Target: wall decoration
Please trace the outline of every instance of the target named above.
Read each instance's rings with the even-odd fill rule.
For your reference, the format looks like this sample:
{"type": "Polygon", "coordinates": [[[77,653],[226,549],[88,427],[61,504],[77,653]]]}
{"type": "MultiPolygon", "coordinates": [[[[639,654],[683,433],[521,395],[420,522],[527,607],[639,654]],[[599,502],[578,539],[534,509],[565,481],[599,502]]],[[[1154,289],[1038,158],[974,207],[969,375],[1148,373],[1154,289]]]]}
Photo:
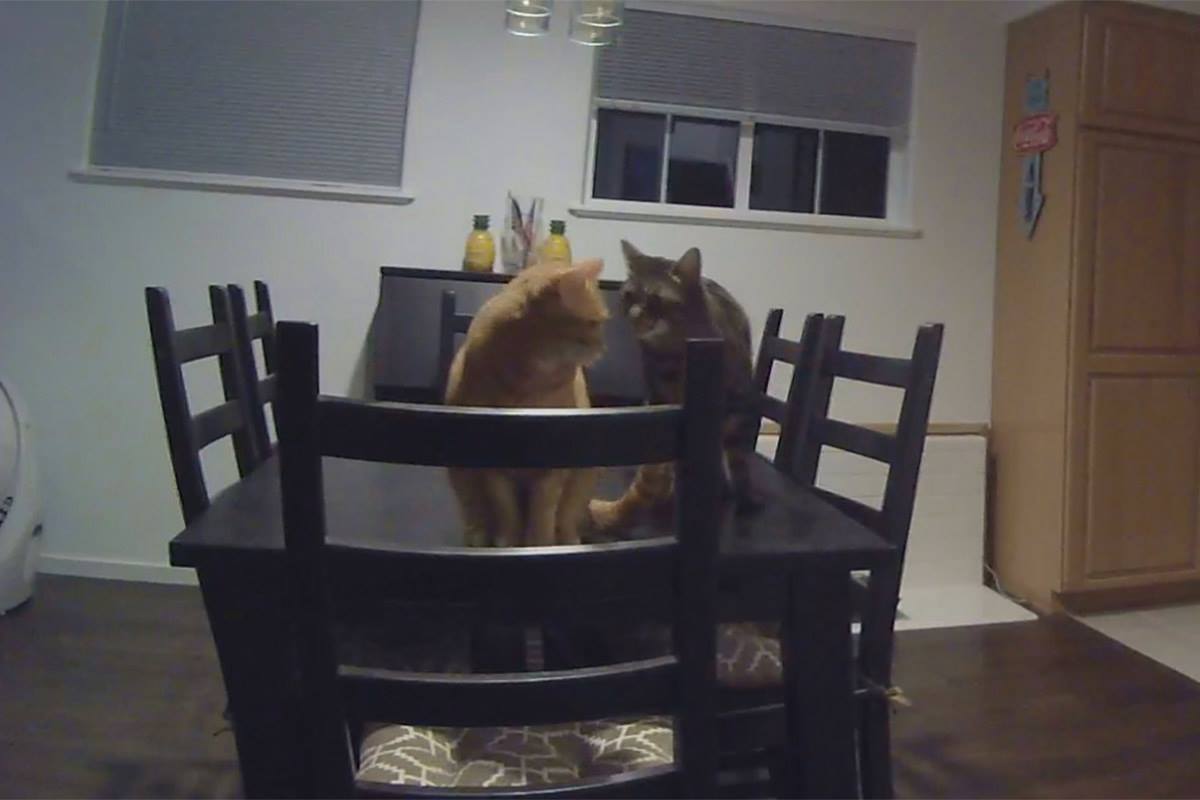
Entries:
{"type": "Polygon", "coordinates": [[[1025,115],[1014,129],[1014,148],[1022,155],[1022,181],[1020,195],[1020,211],[1027,238],[1032,239],[1045,201],[1041,188],[1043,154],[1057,144],[1057,115],[1049,110],[1049,81],[1048,75],[1028,78],[1026,82],[1024,105],[1025,115]]]}

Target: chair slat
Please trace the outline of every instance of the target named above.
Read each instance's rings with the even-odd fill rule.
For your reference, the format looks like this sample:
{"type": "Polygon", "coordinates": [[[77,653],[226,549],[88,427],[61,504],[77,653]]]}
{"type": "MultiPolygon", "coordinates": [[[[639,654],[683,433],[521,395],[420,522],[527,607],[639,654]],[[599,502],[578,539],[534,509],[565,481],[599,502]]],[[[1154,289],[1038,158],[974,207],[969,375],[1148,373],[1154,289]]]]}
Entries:
{"type": "Polygon", "coordinates": [[[261,334],[263,352],[266,372],[273,375],[277,370],[277,361],[275,337],[274,318],[268,284],[260,280],[254,280],[255,303],[257,314],[265,317],[270,323],[266,330],[261,334]]]}
{"type": "Polygon", "coordinates": [[[145,296],[156,378],[172,466],[184,521],[189,524],[196,519],[209,507],[209,497],[191,421],[191,412],[176,346],[174,318],[168,293],[163,287],[146,287],[145,296]]]}
{"type": "Polygon", "coordinates": [[[264,403],[274,401],[277,394],[277,376],[273,374],[258,380],[259,399],[264,403]]]}
{"type": "Polygon", "coordinates": [[[372,403],[351,400],[324,398],[318,404],[320,448],[323,455],[389,463],[401,459],[408,464],[470,468],[548,468],[626,465],[672,461],[678,451],[681,412],[678,406],[661,406],[632,409],[593,409],[583,412],[573,409],[515,410],[372,403]],[[569,451],[561,445],[566,440],[573,444],[569,451]]]}
{"type": "Polygon", "coordinates": [[[760,416],[765,417],[781,424],[787,415],[788,406],[786,402],[770,396],[764,395],[758,396],[757,410],[760,416]]]}
{"type": "Polygon", "coordinates": [[[239,401],[231,400],[196,414],[192,419],[192,425],[195,435],[197,446],[200,449],[224,436],[232,434],[244,427],[244,419],[239,401]]]}
{"type": "Polygon", "coordinates": [[[353,603],[355,596],[369,596],[396,602],[433,603],[468,603],[484,616],[527,618],[563,617],[569,608],[590,597],[610,599],[640,598],[648,605],[670,598],[676,578],[677,541],[671,537],[575,546],[499,548],[448,548],[423,551],[395,550],[331,543],[326,546],[328,570],[337,602],[353,603]],[[401,583],[394,579],[399,573],[409,577],[401,583]]]}
{"type": "Polygon", "coordinates": [[[772,337],[764,340],[763,351],[768,358],[792,364],[796,364],[800,357],[801,349],[799,342],[772,337]]]}
{"type": "Polygon", "coordinates": [[[259,312],[248,316],[247,321],[248,331],[251,339],[258,339],[273,333],[274,329],[274,325],[273,321],[267,313],[259,312]]]}
{"type": "Polygon", "coordinates": [[[589,720],[629,714],[668,713],[677,703],[678,663],[674,655],[615,665],[549,672],[475,674],[411,673],[344,665],[339,668],[339,677],[348,711],[362,719],[381,721],[395,720],[414,725],[475,727],[514,724],[545,724],[589,720]]]}
{"type": "Polygon", "coordinates": [[[885,463],[891,463],[896,453],[896,439],[889,435],[841,421],[825,418],[814,423],[814,435],[821,443],[885,463]]]}
{"type": "Polygon", "coordinates": [[[909,385],[912,374],[912,365],[910,360],[872,355],[842,350],[833,355],[828,368],[836,376],[867,383],[903,388],[909,385]]]}
{"type": "Polygon", "coordinates": [[[247,415],[255,449],[259,459],[266,459],[273,451],[264,406],[275,399],[274,374],[270,368],[270,359],[266,357],[274,336],[274,324],[269,309],[269,297],[266,311],[261,310],[266,286],[256,281],[256,293],[260,293],[259,300],[260,311],[252,316],[248,313],[244,291],[240,285],[229,283],[227,290],[233,326],[235,347],[238,353],[244,382],[249,388],[248,392],[247,415]],[[267,374],[260,380],[253,345],[254,339],[262,339],[264,358],[267,362],[267,374]]]}
{"type": "Polygon", "coordinates": [[[174,333],[176,358],[182,364],[228,352],[232,346],[232,338],[229,325],[207,325],[178,330],[174,333]]]}

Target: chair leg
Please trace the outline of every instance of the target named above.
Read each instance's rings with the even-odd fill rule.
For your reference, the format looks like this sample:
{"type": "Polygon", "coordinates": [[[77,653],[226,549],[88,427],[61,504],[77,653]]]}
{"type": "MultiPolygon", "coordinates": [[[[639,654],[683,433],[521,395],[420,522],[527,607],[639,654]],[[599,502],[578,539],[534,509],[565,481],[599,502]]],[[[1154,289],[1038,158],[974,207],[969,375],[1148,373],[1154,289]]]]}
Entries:
{"type": "Polygon", "coordinates": [[[872,696],[861,703],[859,710],[859,769],[862,798],[889,800],[895,796],[892,778],[890,729],[891,707],[886,697],[872,696]]]}
{"type": "Polygon", "coordinates": [[[787,748],[772,748],[769,752],[769,796],[779,798],[800,797],[802,793],[803,778],[799,771],[798,765],[791,763],[788,757],[787,748]]]}

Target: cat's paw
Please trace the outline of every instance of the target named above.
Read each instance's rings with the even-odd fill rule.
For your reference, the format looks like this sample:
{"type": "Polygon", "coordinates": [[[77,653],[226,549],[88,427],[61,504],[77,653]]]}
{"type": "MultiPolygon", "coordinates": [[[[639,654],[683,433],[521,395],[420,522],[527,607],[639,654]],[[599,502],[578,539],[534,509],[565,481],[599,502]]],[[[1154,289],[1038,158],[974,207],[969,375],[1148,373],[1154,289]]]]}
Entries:
{"type": "Polygon", "coordinates": [[[593,530],[601,534],[608,533],[622,524],[620,502],[613,501],[593,499],[589,502],[588,510],[593,530]]]}
{"type": "Polygon", "coordinates": [[[573,528],[569,530],[562,529],[556,530],[556,545],[577,545],[582,544],[582,538],[578,528],[573,528]]]}

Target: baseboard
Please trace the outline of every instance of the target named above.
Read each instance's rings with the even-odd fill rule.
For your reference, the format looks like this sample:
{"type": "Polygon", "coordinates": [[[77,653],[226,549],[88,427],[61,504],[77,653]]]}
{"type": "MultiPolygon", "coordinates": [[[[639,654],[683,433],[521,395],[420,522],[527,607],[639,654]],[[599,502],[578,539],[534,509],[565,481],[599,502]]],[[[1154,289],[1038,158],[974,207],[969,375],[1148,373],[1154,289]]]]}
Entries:
{"type": "Polygon", "coordinates": [[[1054,593],[1055,611],[1063,611],[1070,614],[1085,614],[1127,610],[1200,601],[1200,580],[1186,580],[1151,585],[1054,593]]]}
{"type": "Polygon", "coordinates": [[[76,557],[43,554],[39,561],[38,572],[48,574],[168,584],[197,585],[195,570],[187,568],[177,568],[165,564],[86,557],[76,557]]]}

